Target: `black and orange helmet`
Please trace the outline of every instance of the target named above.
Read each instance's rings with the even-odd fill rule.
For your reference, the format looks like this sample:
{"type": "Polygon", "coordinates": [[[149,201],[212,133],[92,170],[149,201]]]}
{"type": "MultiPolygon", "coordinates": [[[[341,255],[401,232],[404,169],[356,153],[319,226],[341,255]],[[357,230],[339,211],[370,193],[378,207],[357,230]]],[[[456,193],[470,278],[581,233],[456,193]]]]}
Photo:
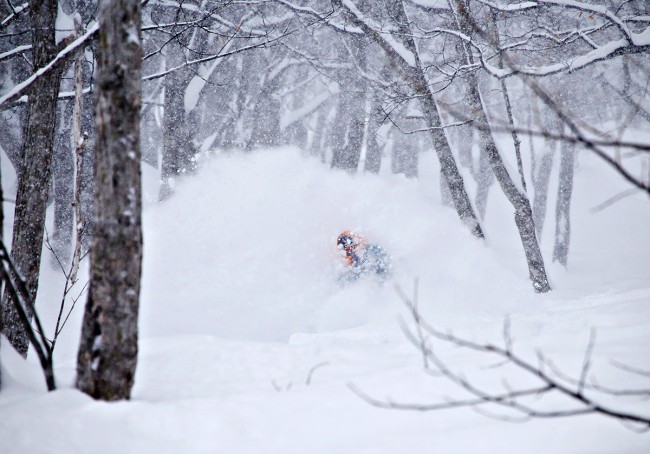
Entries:
{"type": "Polygon", "coordinates": [[[361,236],[351,231],[343,231],[337,238],[337,248],[344,249],[347,253],[355,249],[366,241],[361,236]]]}

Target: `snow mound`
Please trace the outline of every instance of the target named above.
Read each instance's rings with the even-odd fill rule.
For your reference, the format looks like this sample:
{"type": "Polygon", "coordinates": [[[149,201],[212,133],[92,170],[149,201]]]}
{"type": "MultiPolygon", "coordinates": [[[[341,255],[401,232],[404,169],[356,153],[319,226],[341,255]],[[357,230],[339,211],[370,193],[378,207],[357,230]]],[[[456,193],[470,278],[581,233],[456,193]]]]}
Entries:
{"type": "Polygon", "coordinates": [[[496,293],[514,289],[513,297],[530,294],[525,269],[517,276],[502,266],[496,266],[495,254],[464,230],[451,209],[440,206],[434,189],[399,176],[349,175],[343,172],[329,171],[318,161],[302,157],[295,149],[262,150],[253,154],[223,155],[210,160],[198,174],[181,183],[174,197],[147,213],[144,220],[146,230],[142,314],[143,335],[204,334],[230,338],[256,340],[286,340],[295,332],[316,332],[349,328],[380,319],[394,321],[394,313],[399,310],[400,303],[393,287],[397,283],[410,288],[415,277],[420,278],[422,297],[436,297],[441,308],[457,313],[459,309],[482,313],[489,310],[482,302],[487,288],[496,293]],[[395,278],[381,286],[370,279],[343,287],[337,283],[340,261],[335,249],[335,240],[339,232],[348,229],[359,231],[371,242],[380,244],[391,254],[395,278]]]}
{"type": "MultiPolygon", "coordinates": [[[[95,401],[72,388],[83,305],[82,298],[57,345],[55,362],[58,391],[46,393],[36,357],[31,352],[27,362],[4,345],[1,351],[5,387],[0,394],[0,452],[25,453],[203,452],[220,453],[430,453],[501,452],[560,453],[647,452],[647,435],[638,435],[617,422],[601,416],[535,419],[527,424],[510,424],[464,409],[428,413],[379,410],[363,401],[346,386],[351,383],[370,395],[400,402],[429,403],[469,397],[450,381],[423,372],[421,356],[402,333],[395,317],[405,313],[395,285],[411,296],[414,279],[419,278],[419,305],[429,323],[473,340],[501,344],[504,315],[510,316],[514,352],[536,364],[538,350],[568,375],[578,378],[592,327],[598,330],[590,371],[604,385],[616,389],[647,389],[647,378],[613,367],[613,361],[648,371],[650,332],[649,202],[645,194],[632,194],[603,211],[594,209],[629,186],[601,162],[582,155],[577,168],[572,207],[572,241],[568,270],[551,263],[553,193],[549,199],[549,215],[541,244],[554,290],[544,295],[533,294],[509,204],[496,186],[491,189],[486,218],[482,223],[488,241],[479,241],[463,228],[453,210],[440,204],[437,167],[432,153],[422,155],[418,181],[391,175],[350,175],[332,170],[290,148],[245,154],[221,154],[207,161],[199,173],[181,181],[173,198],[156,204],[157,174],[145,169],[144,258],[138,365],[131,402],[108,403],[95,401]],[[334,245],[338,232],[353,228],[392,254],[393,277],[382,286],[370,279],[339,287],[340,263],[334,245]]],[[[435,344],[446,363],[481,388],[502,391],[508,386],[539,387],[537,380],[494,366],[494,359],[435,344]]],[[[62,285],[60,273],[44,265],[37,305],[47,328],[55,325],[62,285]]],[[[604,396],[601,403],[647,415],[647,398],[604,396]]],[[[534,398],[539,408],[554,409],[559,401],[534,398]]],[[[465,179],[470,193],[474,191],[470,177],[465,179]]]]}

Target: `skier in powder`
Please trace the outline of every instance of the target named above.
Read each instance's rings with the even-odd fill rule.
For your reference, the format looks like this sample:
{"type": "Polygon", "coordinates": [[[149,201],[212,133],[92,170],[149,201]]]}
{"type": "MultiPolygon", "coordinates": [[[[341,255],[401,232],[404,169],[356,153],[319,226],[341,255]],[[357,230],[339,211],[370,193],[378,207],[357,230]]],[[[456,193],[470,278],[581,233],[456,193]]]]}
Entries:
{"type": "Polygon", "coordinates": [[[337,248],[339,252],[345,259],[345,271],[339,278],[340,281],[354,281],[363,276],[375,276],[384,281],[388,276],[390,267],[388,255],[381,246],[374,244],[368,244],[364,237],[352,231],[343,231],[337,238],[337,248]]]}

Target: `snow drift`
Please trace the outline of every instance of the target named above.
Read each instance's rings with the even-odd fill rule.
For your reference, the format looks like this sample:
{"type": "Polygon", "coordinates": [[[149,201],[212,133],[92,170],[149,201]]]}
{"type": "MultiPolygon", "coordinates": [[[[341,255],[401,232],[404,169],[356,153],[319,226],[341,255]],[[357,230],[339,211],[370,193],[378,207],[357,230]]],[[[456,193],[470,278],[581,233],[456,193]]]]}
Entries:
{"type": "MultiPolygon", "coordinates": [[[[396,320],[406,312],[393,287],[397,284],[410,294],[415,277],[419,280],[419,301],[426,318],[435,325],[480,340],[499,341],[505,315],[511,318],[516,348],[532,354],[539,348],[572,375],[578,374],[591,327],[599,329],[593,369],[600,380],[618,387],[648,387],[644,380],[611,367],[610,359],[648,369],[647,349],[650,344],[650,269],[647,265],[650,213],[648,199],[639,193],[595,214],[590,209],[627,186],[620,178],[589,155],[582,156],[576,179],[573,212],[573,237],[568,270],[547,263],[554,292],[543,296],[533,294],[509,205],[494,185],[483,225],[489,240],[481,243],[462,227],[453,210],[440,204],[436,164],[431,153],[422,156],[418,181],[388,174],[352,176],[332,170],[290,148],[243,154],[222,154],[207,160],[198,174],[181,181],[173,198],[156,204],[156,174],[145,174],[145,251],[141,317],[141,349],[133,401],[110,404],[95,402],[71,388],[82,308],[78,306],[57,349],[58,392],[45,393],[35,357],[24,363],[7,347],[1,349],[6,387],[0,394],[0,452],[131,452],[310,453],[485,452],[645,452],[647,439],[606,418],[594,416],[557,420],[536,420],[523,425],[495,421],[465,409],[426,414],[379,410],[363,402],[346,387],[349,381],[375,396],[410,402],[433,402],[463,395],[451,383],[424,375],[417,350],[405,340],[396,320]],[[340,266],[334,245],[338,232],[354,228],[392,254],[393,278],[382,286],[370,279],[341,287],[336,281],[340,266]]],[[[38,303],[49,326],[53,324],[61,285],[58,273],[44,269],[38,303]]],[[[481,379],[484,369],[468,354],[453,348],[447,355],[451,365],[481,379]]],[[[648,403],[618,398],[613,404],[648,414],[648,403]]],[[[548,261],[552,246],[552,222],[548,222],[541,246],[548,261]]],[[[499,370],[485,378],[485,386],[502,386],[499,370]]]]}

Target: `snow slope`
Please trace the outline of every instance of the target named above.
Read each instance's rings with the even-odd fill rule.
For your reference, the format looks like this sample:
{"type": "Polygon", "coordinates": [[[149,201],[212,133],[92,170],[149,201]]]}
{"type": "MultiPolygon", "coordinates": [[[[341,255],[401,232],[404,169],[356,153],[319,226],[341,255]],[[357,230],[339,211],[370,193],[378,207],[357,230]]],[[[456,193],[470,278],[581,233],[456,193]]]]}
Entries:
{"type": "MultiPolygon", "coordinates": [[[[72,388],[81,314],[78,307],[57,348],[58,391],[46,394],[35,356],[23,362],[4,344],[1,350],[5,388],[0,394],[0,453],[146,453],[150,452],[271,453],[444,453],[488,452],[511,453],[649,453],[650,434],[639,435],[611,419],[597,416],[532,420],[525,423],[502,422],[466,409],[426,413],[377,409],[358,398],[347,385],[352,384],[377,398],[426,403],[468,397],[443,378],[425,375],[417,350],[405,338],[397,321],[407,315],[393,285],[411,294],[415,277],[419,279],[419,303],[426,318],[437,326],[479,341],[500,342],[504,317],[510,316],[516,351],[532,360],[538,348],[568,374],[578,377],[592,326],[598,330],[592,371],[601,383],[618,388],[650,388],[648,379],[619,370],[611,359],[650,371],[650,270],[648,266],[650,205],[641,193],[626,198],[606,210],[592,214],[590,209],[628,186],[593,157],[582,154],[577,172],[573,210],[573,240],[569,270],[548,263],[553,292],[541,296],[532,293],[509,207],[497,187],[492,187],[486,221],[487,245],[475,240],[440,201],[436,165],[431,154],[423,155],[418,182],[391,175],[372,176],[337,173],[291,149],[221,156],[208,160],[199,174],[181,183],[173,199],[155,204],[155,175],[145,174],[145,252],[141,315],[141,349],[132,402],[97,403],[72,388]],[[341,230],[352,228],[384,246],[393,257],[394,279],[382,286],[368,279],[342,288],[335,282],[339,267],[333,240],[341,230]]],[[[511,385],[535,383],[513,370],[488,368],[495,359],[478,357],[463,350],[439,346],[446,362],[486,389],[502,390],[505,375],[511,385]]],[[[44,317],[52,327],[61,290],[60,275],[46,267],[38,300],[44,317]]],[[[602,402],[650,416],[650,401],[631,397],[602,402]]],[[[552,211],[550,207],[542,247],[549,263],[552,247],[552,211]]],[[[536,403],[542,408],[567,408],[565,400],[543,399],[536,403]]]]}

